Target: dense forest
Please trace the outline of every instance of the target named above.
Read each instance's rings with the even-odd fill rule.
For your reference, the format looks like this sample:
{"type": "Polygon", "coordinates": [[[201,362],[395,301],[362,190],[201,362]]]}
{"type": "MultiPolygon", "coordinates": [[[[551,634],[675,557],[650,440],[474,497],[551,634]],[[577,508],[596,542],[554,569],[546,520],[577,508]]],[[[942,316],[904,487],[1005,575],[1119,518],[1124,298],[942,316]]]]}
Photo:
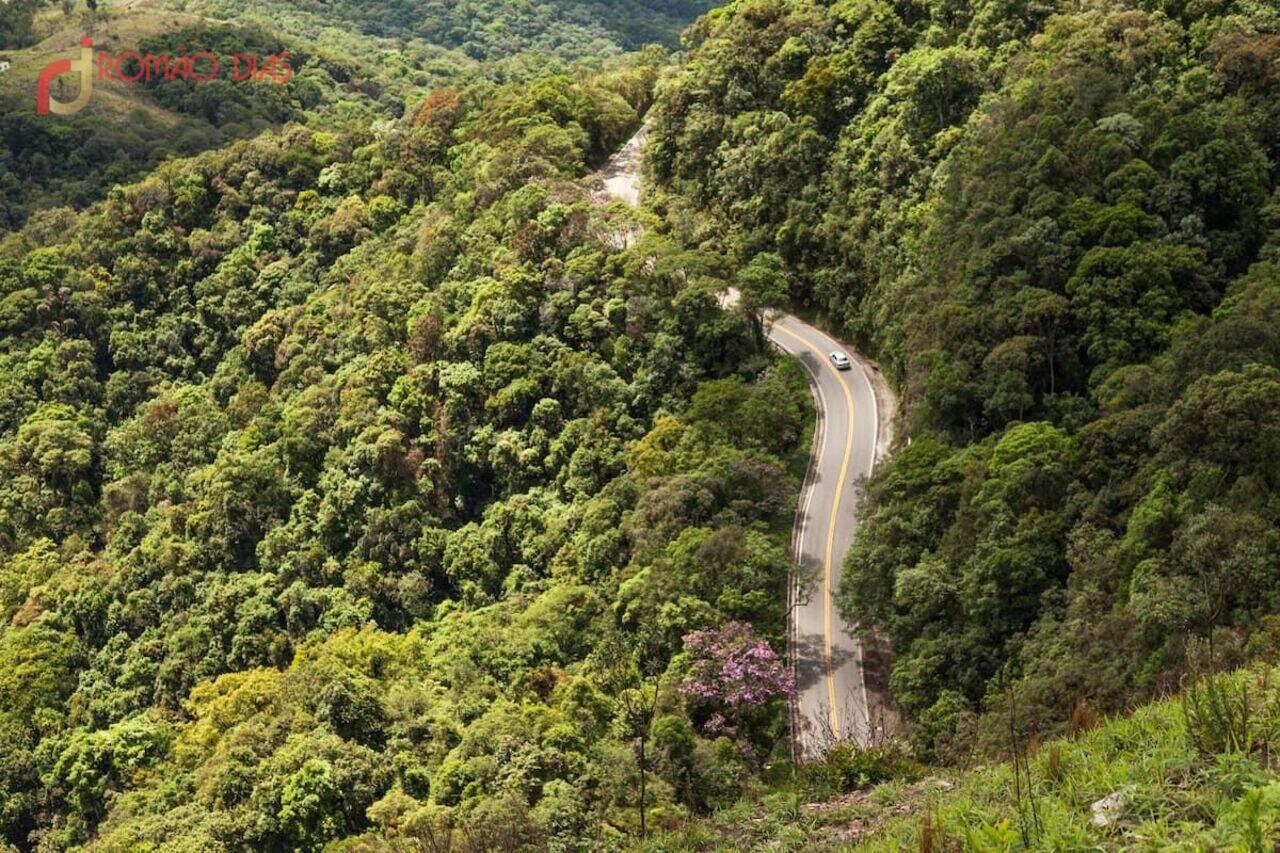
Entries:
{"type": "MultiPolygon", "coordinates": [[[[331,129],[400,116],[406,98],[430,77],[395,79],[384,73],[370,73],[370,66],[310,48],[302,42],[253,26],[233,26],[194,21],[168,28],[153,24],[140,29],[138,42],[127,43],[114,34],[116,27],[134,27],[143,14],[107,21],[98,37],[98,46],[112,54],[129,48],[151,56],[177,56],[191,44],[211,52],[227,65],[212,82],[150,80],[132,84],[97,82],[95,100],[81,113],[53,122],[34,114],[31,70],[46,57],[24,53],[23,69],[11,80],[0,79],[0,228],[20,227],[32,211],[63,206],[83,208],[103,197],[114,185],[131,182],[174,156],[188,156],[297,121],[331,129]],[[291,77],[286,83],[249,83],[233,81],[235,54],[268,57],[288,51],[291,77]]],[[[137,73],[137,61],[129,60],[123,74],[137,73]]]]}
{"type": "MultiPolygon", "coordinates": [[[[676,46],[682,28],[711,6],[709,0],[547,0],[540,2],[484,2],[480,0],[376,0],[372,3],[355,0],[289,2],[271,1],[257,5],[251,14],[281,23],[289,31],[317,33],[336,28],[354,28],[366,35],[399,40],[417,39],[429,44],[457,48],[476,60],[493,60],[521,53],[534,53],[540,57],[583,58],[613,55],[621,49],[638,49],[652,43],[676,46]]],[[[174,5],[223,18],[241,17],[246,9],[231,0],[178,0],[174,5]]]]}
{"type": "Polygon", "coordinates": [[[885,785],[835,808],[870,827],[878,805],[912,817],[886,829],[885,846],[949,850],[916,785],[939,768],[1014,756],[964,783],[947,804],[947,820],[982,824],[975,849],[1123,845],[1087,808],[1111,786],[1144,799],[1142,819],[1216,846],[1280,824],[1272,745],[1280,746],[1280,694],[1269,682],[1280,651],[1280,12],[1270,0],[740,0],[709,12],[701,1],[457,2],[63,3],[0,1],[0,48],[21,64],[0,81],[0,844],[23,850],[585,850],[835,846],[851,836],[807,836],[815,811],[798,802],[885,785]],[[815,418],[801,365],[768,350],[754,303],[786,303],[874,355],[900,391],[899,443],[869,482],[838,598],[844,618],[893,651],[888,684],[906,722],[901,740],[793,765],[788,723],[788,543],[815,418]],[[291,52],[294,78],[271,89],[177,82],[112,90],[66,121],[34,117],[29,75],[87,28],[109,49],[291,52]],[[592,172],[648,118],[645,208],[603,202],[592,172]],[[1099,723],[1219,669],[1255,668],[1105,726],[1099,723]],[[1053,831],[1027,829],[1032,762],[1053,831]],[[747,291],[737,311],[719,303],[730,283],[747,291]],[[1065,734],[1041,759],[1024,745],[1065,734]]]}
{"type": "MultiPolygon", "coordinates": [[[[457,48],[476,59],[494,59],[518,53],[532,53],[544,58],[598,58],[656,43],[674,47],[683,28],[712,4],[707,0],[548,0],[537,3],[506,1],[493,3],[392,0],[320,2],[316,0],[289,3],[271,0],[248,7],[225,0],[170,0],[155,6],[200,13],[219,20],[265,21],[293,35],[309,37],[359,34],[401,42],[418,41],[417,47],[457,48]]],[[[38,16],[44,11],[57,9],[67,16],[82,11],[106,14],[130,5],[103,0],[8,0],[0,6],[0,49],[25,47],[40,35],[38,16]]]]}
{"type": "Polygon", "coordinates": [[[698,0],[596,0],[592,2],[496,3],[316,3],[268,2],[251,6],[214,0],[175,0],[161,4],[55,2],[12,0],[0,3],[0,58],[12,61],[14,69],[0,80],[0,228],[18,228],[32,211],[62,206],[82,208],[102,198],[113,185],[137,180],[171,157],[192,155],[296,121],[327,132],[401,117],[407,101],[433,88],[465,86],[483,78],[500,84],[590,67],[652,44],[676,48],[680,29],[707,7],[698,0]],[[95,38],[98,49],[177,55],[178,48],[210,51],[229,63],[233,54],[268,56],[287,51],[294,76],[286,85],[233,83],[228,72],[215,82],[197,85],[180,81],[134,86],[98,81],[98,97],[84,112],[55,123],[38,120],[30,106],[36,70],[69,51],[85,33],[95,38]]]}
{"type": "Polygon", "coordinates": [[[335,134],[297,125],[157,170],[84,212],[44,211],[0,243],[0,697],[0,832],[10,844],[40,847],[296,850],[370,833],[453,839],[474,849],[626,837],[644,818],[729,804],[785,741],[785,681],[770,642],[781,648],[787,537],[812,414],[799,366],[762,353],[745,318],[717,307],[723,263],[654,235],[626,249],[616,237],[635,214],[594,204],[581,176],[637,127],[660,69],[640,55],[589,73],[433,92],[398,121],[335,134]],[[730,668],[742,655],[763,662],[760,684],[730,668]],[[742,696],[702,688],[745,677],[742,696]]]}
{"type": "Polygon", "coordinates": [[[659,99],[651,159],[667,215],[681,241],[742,259],[777,251],[788,264],[794,298],[878,354],[903,390],[909,444],[869,483],[869,514],[848,559],[841,596],[844,615],[889,638],[897,654],[890,682],[925,758],[955,758],[973,747],[974,712],[1002,710],[977,728],[993,741],[1007,736],[1010,711],[1027,731],[1059,732],[1079,702],[1112,713],[1175,686],[1190,667],[1229,665],[1277,646],[1280,548],[1280,192],[1280,12],[1273,4],[1240,0],[1069,3],[745,0],[709,14],[691,30],[692,53],[659,99]]]}
{"type": "MultiPolygon", "coordinates": [[[[73,4],[70,10],[45,10],[37,20],[40,45],[4,54],[15,66],[0,82],[0,228],[18,229],[33,211],[65,206],[81,209],[102,198],[114,185],[131,183],[169,159],[221,148],[231,142],[280,128],[287,122],[304,122],[322,131],[368,125],[375,121],[399,118],[408,99],[437,85],[477,78],[473,64],[453,64],[386,67],[369,42],[353,37],[351,51],[319,47],[265,25],[230,23],[128,7],[122,9],[104,4],[92,13],[73,4]],[[151,56],[175,56],[200,49],[216,55],[222,65],[215,81],[144,80],[132,85],[108,79],[95,81],[95,97],[82,112],[52,122],[36,115],[33,106],[34,77],[47,62],[67,57],[72,47],[86,33],[95,39],[95,48],[112,56],[131,50],[151,56]],[[233,57],[238,54],[266,57],[287,52],[291,77],[285,82],[235,82],[233,57]]],[[[128,60],[121,71],[136,74],[137,60],[128,60]]],[[[63,98],[75,91],[70,81],[61,81],[63,98]]]]}

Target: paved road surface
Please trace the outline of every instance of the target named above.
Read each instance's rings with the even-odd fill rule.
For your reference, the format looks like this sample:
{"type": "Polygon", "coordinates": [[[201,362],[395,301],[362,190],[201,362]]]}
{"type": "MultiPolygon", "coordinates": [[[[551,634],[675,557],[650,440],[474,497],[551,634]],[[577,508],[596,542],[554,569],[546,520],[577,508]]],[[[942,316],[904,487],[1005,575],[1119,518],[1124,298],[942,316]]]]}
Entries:
{"type": "MultiPolygon", "coordinates": [[[[809,372],[819,410],[810,469],[801,497],[793,540],[793,556],[813,579],[806,589],[794,589],[793,652],[799,694],[793,714],[798,746],[806,757],[820,754],[836,741],[853,739],[865,745],[873,735],[860,643],[850,635],[832,600],[838,589],[844,558],[856,530],[860,480],[871,472],[881,440],[880,415],[869,369],[855,356],[851,370],[837,372],[828,355],[835,350],[853,352],[815,328],[794,317],[780,314],[773,318],[769,337],[779,348],[796,356],[809,372]]],[[[600,170],[608,195],[636,205],[639,197],[638,171],[644,128],[600,170]]],[[[732,291],[723,301],[730,306],[737,298],[732,291]]]]}
{"type": "Polygon", "coordinates": [[[770,337],[777,346],[797,357],[809,372],[818,405],[818,422],[808,480],[802,493],[793,546],[795,560],[815,578],[809,591],[800,590],[795,602],[793,648],[799,694],[795,718],[797,741],[804,756],[819,754],[834,742],[851,739],[866,745],[873,738],[860,642],[851,637],[834,604],[845,556],[856,530],[860,483],[872,470],[877,454],[879,417],[874,389],[863,365],[856,358],[850,371],[837,371],[828,354],[846,348],[822,332],[792,316],[782,315],[773,320],[770,337]]]}

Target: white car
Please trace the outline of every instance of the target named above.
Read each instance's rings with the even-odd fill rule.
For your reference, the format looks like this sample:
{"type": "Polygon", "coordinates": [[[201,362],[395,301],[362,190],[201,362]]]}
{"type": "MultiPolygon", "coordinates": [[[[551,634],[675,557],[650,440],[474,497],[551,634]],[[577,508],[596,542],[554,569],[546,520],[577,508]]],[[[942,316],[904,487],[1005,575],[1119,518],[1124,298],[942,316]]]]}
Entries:
{"type": "Polygon", "coordinates": [[[837,370],[844,371],[852,369],[852,362],[848,355],[840,351],[833,351],[830,355],[830,359],[837,370]]]}

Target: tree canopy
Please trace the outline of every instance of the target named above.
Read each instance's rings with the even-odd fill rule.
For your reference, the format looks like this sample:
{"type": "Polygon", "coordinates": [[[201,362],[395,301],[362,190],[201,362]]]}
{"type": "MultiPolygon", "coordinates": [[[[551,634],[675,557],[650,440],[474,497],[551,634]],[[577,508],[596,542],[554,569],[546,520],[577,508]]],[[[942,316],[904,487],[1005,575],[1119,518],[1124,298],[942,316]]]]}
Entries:
{"type": "Polygon", "coordinates": [[[1277,215],[1279,17],[1272,5],[1241,0],[1196,4],[1168,2],[1038,3],[740,0],[703,18],[689,33],[691,52],[658,101],[650,160],[673,232],[690,244],[721,249],[744,266],[761,257],[780,257],[795,298],[880,358],[902,392],[905,434],[912,440],[874,476],[840,593],[844,615],[892,641],[892,693],[912,719],[953,719],[958,696],[972,710],[1020,707],[1032,729],[1056,731],[1079,701],[1113,712],[1177,682],[1207,642],[1220,666],[1241,659],[1277,604],[1274,540],[1278,533],[1271,392],[1280,354],[1273,304],[1280,287],[1280,220],[1277,215]]]}
{"type": "Polygon", "coordinates": [[[730,732],[704,725],[718,698],[679,691],[703,654],[684,638],[748,624],[753,655],[781,648],[789,561],[785,545],[812,411],[800,366],[762,353],[746,322],[716,304],[718,260],[680,251],[658,232],[625,249],[614,237],[640,214],[593,202],[586,171],[636,130],[666,55],[653,51],[528,82],[435,89],[397,120],[325,130],[300,122],[155,171],[83,211],[43,211],[0,243],[0,732],[0,837],[16,846],[124,848],[172,845],[296,851],[367,838],[451,838],[482,850],[513,843],[573,849],[587,839],[624,839],[661,813],[689,813],[732,801],[785,736],[785,691],[756,691],[730,732]]]}

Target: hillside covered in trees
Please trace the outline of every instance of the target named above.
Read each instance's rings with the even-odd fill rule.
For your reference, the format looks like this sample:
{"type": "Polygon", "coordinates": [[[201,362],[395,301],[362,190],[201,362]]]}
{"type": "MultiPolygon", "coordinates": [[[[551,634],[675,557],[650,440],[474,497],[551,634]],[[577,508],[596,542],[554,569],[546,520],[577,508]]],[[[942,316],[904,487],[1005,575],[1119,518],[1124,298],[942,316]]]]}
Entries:
{"type": "MultiPolygon", "coordinates": [[[[291,33],[323,35],[351,29],[376,38],[454,48],[476,60],[496,60],[520,54],[573,59],[598,58],[656,43],[676,47],[681,30],[712,5],[708,0],[543,0],[539,2],[503,2],[420,0],[354,0],[289,2],[269,1],[255,6],[250,15],[278,23],[291,33]]],[[[222,19],[241,18],[247,10],[231,0],[172,0],[175,7],[200,11],[222,19]]]]}
{"type": "Polygon", "coordinates": [[[1057,733],[1079,702],[1113,713],[1171,688],[1195,666],[1228,666],[1276,647],[1280,600],[1280,477],[1277,427],[1280,403],[1280,9],[1254,0],[1106,0],[1086,3],[743,0],[712,12],[691,29],[692,52],[660,95],[650,164],[665,193],[662,206],[681,240],[744,260],[774,251],[788,264],[794,298],[876,352],[903,388],[909,442],[869,485],[870,511],[847,562],[841,605],[847,618],[888,636],[895,647],[892,692],[915,726],[920,757],[957,760],[976,745],[1004,742],[1012,712],[1022,732],[1057,733]]]}
{"type": "Polygon", "coordinates": [[[0,648],[0,837],[24,848],[303,850],[362,835],[449,838],[474,850],[626,838],[644,817],[727,804],[785,742],[785,679],[725,703],[717,687],[737,654],[771,657],[782,644],[788,533],[812,415],[800,369],[762,353],[746,319],[716,306],[718,259],[680,250],[658,235],[625,249],[616,237],[634,213],[595,205],[580,178],[637,127],[660,69],[640,56],[533,83],[437,90],[398,120],[332,134],[297,125],[160,169],[84,212],[46,211],[0,243],[0,648]]]}
{"type": "Polygon", "coordinates": [[[0,80],[0,814],[0,842],[25,850],[707,849],[727,845],[817,850],[854,840],[914,848],[1242,844],[1280,827],[1273,672],[1280,648],[1280,14],[1269,0],[736,0],[697,19],[674,57],[675,34],[703,5],[652,0],[547,3],[267,2],[250,11],[216,0],[94,5],[0,2],[1,46],[31,65],[91,23],[109,44],[163,51],[189,41],[295,52],[296,78],[263,97],[224,87],[148,86],[112,93],[66,124],[30,120],[20,75],[0,80]],[[788,542],[814,420],[800,365],[765,349],[759,317],[721,309],[716,296],[741,270],[877,357],[901,391],[900,446],[870,482],[839,597],[844,616],[893,647],[890,687],[906,721],[902,740],[793,767],[788,743],[786,646],[788,542]],[[601,203],[589,174],[649,117],[647,210],[601,203]],[[1253,669],[1099,727],[1206,672],[1257,661],[1253,669]],[[1118,791],[1125,817],[1095,824],[1090,804],[1118,791]],[[963,777],[950,769],[995,757],[1014,761],[963,777]],[[836,818],[798,804],[832,796],[836,818]]]}
{"type": "Polygon", "coordinates": [[[31,211],[67,205],[81,209],[101,198],[115,184],[133,182],[172,156],[189,156],[298,121],[326,131],[402,117],[406,103],[434,88],[466,85],[484,78],[498,83],[525,80],[600,64],[646,46],[677,47],[679,30],[707,8],[705,0],[558,0],[534,4],[510,2],[256,3],[251,6],[222,0],[168,0],[164,2],[9,0],[0,4],[0,58],[14,67],[0,78],[0,228],[19,228],[31,211]],[[84,35],[93,37],[97,49],[114,55],[131,50],[153,55],[178,55],[178,50],[209,51],[229,65],[233,54],[269,56],[287,52],[292,75],[286,84],[236,84],[226,77],[204,85],[184,81],[131,85],[99,78],[94,101],[80,114],[54,122],[40,120],[33,112],[35,77],[48,62],[70,56],[84,35]]]}
{"type": "Polygon", "coordinates": [[[131,183],[174,156],[189,156],[295,122],[332,130],[401,116],[406,100],[440,79],[426,72],[392,75],[365,60],[323,50],[261,26],[215,23],[194,16],[161,14],[152,9],[103,11],[90,26],[86,16],[46,15],[43,20],[59,28],[37,46],[6,54],[14,67],[0,79],[0,228],[17,229],[32,212],[67,205],[81,210],[104,196],[114,185],[131,183]],[[114,56],[132,50],[151,56],[177,56],[194,45],[218,57],[223,66],[217,79],[207,82],[149,79],[134,83],[97,79],[91,103],[78,114],[53,120],[35,114],[35,79],[48,62],[68,57],[85,32],[92,32],[99,55],[114,56]],[[269,57],[284,52],[289,55],[289,77],[281,82],[246,83],[233,81],[235,54],[269,57]]]}

